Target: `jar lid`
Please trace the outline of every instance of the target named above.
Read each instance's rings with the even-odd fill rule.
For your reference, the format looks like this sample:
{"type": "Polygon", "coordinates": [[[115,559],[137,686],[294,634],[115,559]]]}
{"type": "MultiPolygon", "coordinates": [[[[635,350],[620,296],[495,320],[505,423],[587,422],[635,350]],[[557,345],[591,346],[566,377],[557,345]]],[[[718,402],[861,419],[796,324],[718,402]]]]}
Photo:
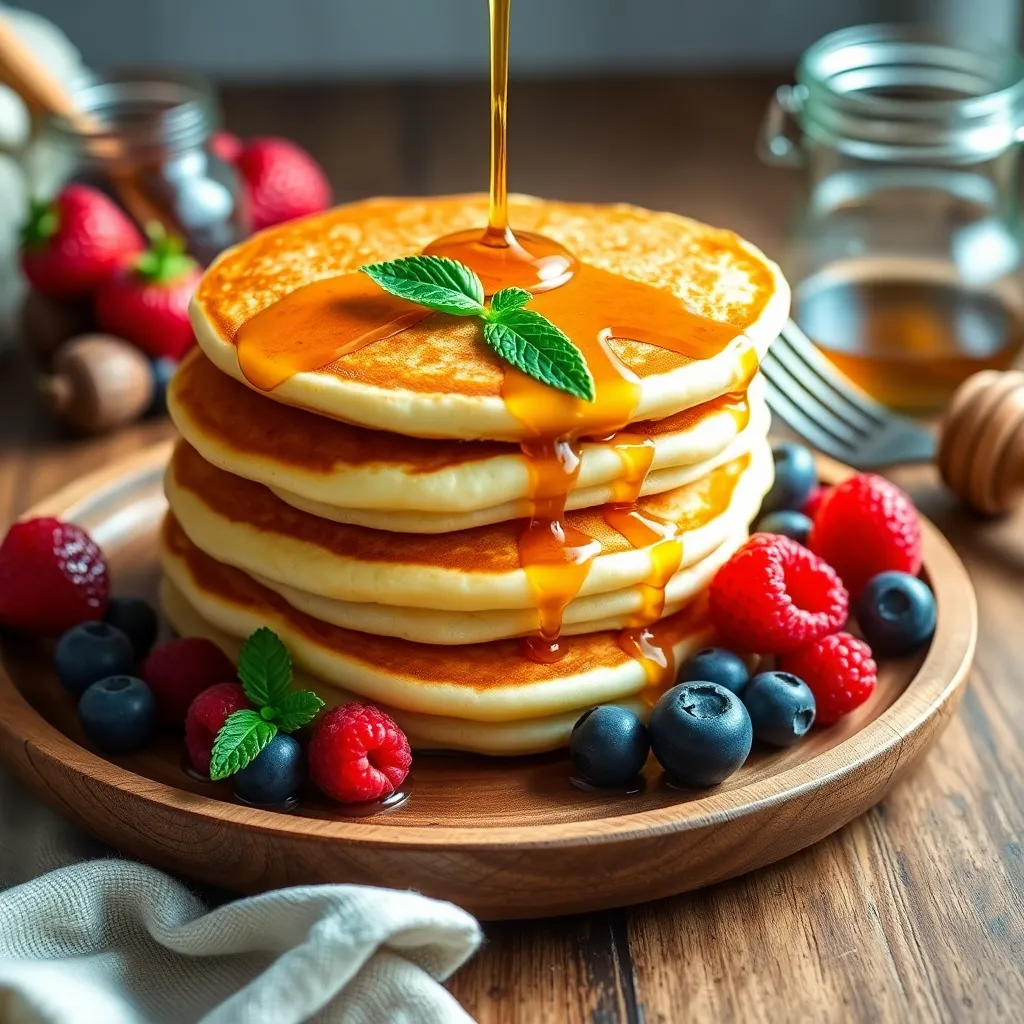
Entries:
{"type": "Polygon", "coordinates": [[[87,74],[72,84],[75,106],[82,116],[73,123],[59,117],[50,118],[49,126],[52,136],[60,143],[73,148],[81,155],[104,162],[110,161],[112,153],[137,159],[144,158],[154,152],[172,152],[201,144],[217,126],[218,110],[212,87],[203,77],[168,70],[148,68],[140,71],[125,69],[101,76],[87,74]]]}
{"type": "Polygon", "coordinates": [[[1019,140],[1024,122],[1024,60],[1014,51],[996,44],[967,42],[938,31],[915,26],[871,25],[844,29],[826,36],[806,50],[797,68],[797,85],[790,91],[789,104],[807,138],[859,159],[897,161],[904,160],[967,163],[993,158],[1019,140]]]}

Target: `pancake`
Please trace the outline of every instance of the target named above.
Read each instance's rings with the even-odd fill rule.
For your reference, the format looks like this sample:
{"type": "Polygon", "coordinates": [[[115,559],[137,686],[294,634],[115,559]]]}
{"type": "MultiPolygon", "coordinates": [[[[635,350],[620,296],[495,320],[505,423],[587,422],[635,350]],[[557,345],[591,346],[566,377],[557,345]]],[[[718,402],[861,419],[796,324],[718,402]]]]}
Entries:
{"type": "MultiPolygon", "coordinates": [[[[291,507],[262,485],[230,475],[208,463],[184,442],[178,446],[168,468],[165,487],[173,513],[192,542],[221,561],[287,587],[335,600],[460,612],[512,609],[537,610],[537,596],[520,561],[521,522],[513,521],[440,536],[391,533],[331,522],[291,507]]],[[[677,529],[678,569],[693,565],[748,526],[772,480],[772,458],[765,440],[758,441],[752,452],[703,474],[698,480],[669,492],[640,499],[633,507],[638,515],[677,529]]],[[[646,582],[656,570],[653,553],[663,536],[636,548],[605,520],[606,510],[579,510],[566,515],[566,526],[592,539],[594,557],[576,598],[613,592],[646,582]]]]}
{"type": "MultiPolygon", "coordinates": [[[[275,494],[288,504],[324,519],[398,533],[447,534],[517,519],[529,519],[535,507],[534,498],[527,498],[470,512],[441,513],[421,511],[399,511],[340,508],[304,497],[286,489],[271,487],[275,494]]],[[[673,490],[700,479],[710,470],[733,460],[750,451],[766,436],[770,425],[770,412],[760,393],[764,390],[759,377],[751,387],[759,394],[752,398],[749,422],[722,451],[705,459],[649,472],[640,484],[638,497],[647,497],[673,490]]],[[[611,483],[570,491],[565,504],[566,510],[588,509],[620,501],[620,490],[636,494],[636,482],[617,480],[611,483]]],[[[620,467],[628,460],[616,457],[620,467]]],[[[592,447],[600,449],[599,442],[592,447]]]]}
{"type": "MultiPolygon", "coordinates": [[[[206,623],[235,638],[245,638],[262,625],[273,629],[286,644],[296,666],[329,684],[404,711],[481,722],[519,722],[568,713],[594,704],[628,699],[644,692],[650,678],[645,664],[624,651],[617,631],[592,633],[563,640],[564,656],[557,662],[544,664],[522,657],[518,640],[464,645],[457,650],[346,630],[305,615],[242,572],[213,559],[194,546],[173,519],[168,516],[160,539],[164,572],[175,589],[206,623]]],[[[656,625],[656,641],[666,655],[678,661],[714,640],[704,601],[698,601],[656,625]]]]}
{"type": "MultiPolygon", "coordinates": [[[[243,360],[275,400],[355,424],[414,437],[513,441],[598,432],[585,429],[606,413],[603,384],[591,352],[586,357],[597,382],[598,402],[586,403],[532,382],[528,416],[507,401],[506,367],[483,343],[479,319],[433,313],[397,334],[334,359],[330,315],[350,316],[353,308],[338,303],[337,292],[361,265],[417,253],[436,237],[486,222],[486,198],[465,196],[418,200],[374,199],[266,230],[221,255],[204,275],[192,300],[191,313],[199,345],[219,369],[245,382],[238,349],[244,341],[243,360]],[[540,428],[533,414],[539,401],[547,406],[540,428]]],[[[615,382],[626,380],[631,397],[611,418],[622,420],[613,427],[667,417],[731,391],[742,391],[788,315],[789,290],[776,265],[735,234],[671,214],[629,207],[558,203],[512,196],[509,216],[518,229],[540,232],[566,245],[581,262],[581,270],[568,285],[535,295],[530,304],[572,335],[573,325],[552,312],[568,304],[570,320],[587,316],[569,290],[617,274],[616,300],[629,288],[644,290],[647,304],[672,311],[672,338],[685,352],[623,338],[630,326],[614,327],[597,356],[615,366],[615,382]]],[[[593,286],[585,293],[590,303],[614,298],[608,290],[593,286]]]]}
{"type": "MultiPolygon", "coordinates": [[[[267,485],[288,502],[325,518],[399,532],[451,532],[530,515],[533,480],[530,462],[516,444],[417,439],[353,426],[273,402],[217,370],[198,350],[183,362],[168,391],[168,405],[174,422],[186,440],[210,462],[231,473],[267,485]]],[[[643,495],[667,490],[687,482],[686,469],[724,454],[748,426],[762,434],[768,429],[763,380],[755,378],[746,396],[727,395],[658,422],[641,422],[614,441],[583,441],[580,452],[580,469],[568,498],[568,509],[592,507],[614,499],[633,468],[623,454],[647,445],[639,458],[650,460],[643,495]]],[[[745,449],[736,446],[730,458],[745,449]]]]}
{"type": "MultiPolygon", "coordinates": [[[[416,750],[451,750],[495,756],[518,756],[554,750],[567,745],[574,724],[591,705],[545,717],[508,722],[472,722],[468,720],[406,711],[392,706],[376,704],[396,721],[416,750]]],[[[168,579],[161,583],[160,601],[169,622],[179,635],[204,637],[217,644],[233,662],[237,662],[239,648],[243,641],[215,628],[201,617],[168,579]]],[[[294,687],[315,690],[329,707],[362,699],[358,694],[327,683],[300,670],[294,673],[294,687]]],[[[627,708],[645,720],[651,705],[641,695],[612,702],[627,708]]]]}
{"type": "MultiPolygon", "coordinates": [[[[401,607],[376,603],[339,601],[295,589],[249,572],[254,579],[280,595],[293,607],[314,617],[345,628],[429,644],[458,645],[534,635],[539,631],[539,615],[536,609],[502,609],[474,612],[452,612],[419,607],[401,607]]],[[[565,608],[561,622],[561,636],[570,636],[610,629],[620,629],[674,613],[704,593],[718,569],[749,535],[745,523],[742,529],[727,538],[707,556],[673,574],[664,587],[661,596],[652,600],[650,588],[641,584],[573,600],[565,608]]]]}

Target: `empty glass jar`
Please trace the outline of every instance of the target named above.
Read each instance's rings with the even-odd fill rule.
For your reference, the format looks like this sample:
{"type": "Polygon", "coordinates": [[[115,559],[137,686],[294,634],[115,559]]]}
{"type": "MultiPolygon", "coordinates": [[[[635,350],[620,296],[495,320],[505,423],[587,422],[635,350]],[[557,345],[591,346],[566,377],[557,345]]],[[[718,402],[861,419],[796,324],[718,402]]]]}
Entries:
{"type": "Polygon", "coordinates": [[[761,153],[769,163],[801,168],[804,188],[791,224],[785,269],[794,289],[793,317],[845,372],[885,403],[920,412],[941,406],[962,379],[981,368],[1008,368],[1024,343],[1024,296],[1019,214],[1019,147],[1024,121],[1024,63],[1015,52],[992,46],[969,46],[958,40],[907,27],[871,26],[843,30],[823,38],[804,54],[796,72],[797,85],[779,88],[762,125],[761,153]]]}

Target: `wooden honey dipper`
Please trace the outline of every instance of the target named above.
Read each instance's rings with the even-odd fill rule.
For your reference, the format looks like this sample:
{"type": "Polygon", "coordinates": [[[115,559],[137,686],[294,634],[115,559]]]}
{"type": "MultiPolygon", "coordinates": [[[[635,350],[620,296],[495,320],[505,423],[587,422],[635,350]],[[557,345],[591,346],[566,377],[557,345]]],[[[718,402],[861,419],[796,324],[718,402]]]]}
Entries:
{"type": "Polygon", "coordinates": [[[1015,507],[1024,495],[1024,372],[987,370],[975,374],[962,384],[954,395],[942,419],[936,461],[943,480],[954,493],[974,509],[990,515],[1006,513],[1015,507]]]}

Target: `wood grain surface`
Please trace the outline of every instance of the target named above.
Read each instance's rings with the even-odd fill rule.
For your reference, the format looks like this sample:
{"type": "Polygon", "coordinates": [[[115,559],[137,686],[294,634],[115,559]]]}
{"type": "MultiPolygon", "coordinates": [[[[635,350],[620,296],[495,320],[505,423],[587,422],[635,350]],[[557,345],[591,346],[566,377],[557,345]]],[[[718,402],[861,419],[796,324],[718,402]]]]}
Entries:
{"type": "MultiPolygon", "coordinates": [[[[811,849],[741,879],[625,911],[489,926],[487,946],[449,984],[468,1011],[483,1022],[768,1022],[1015,1021],[1024,1017],[1024,517],[990,522],[966,513],[938,487],[934,473],[924,468],[893,473],[953,543],[972,575],[981,609],[981,635],[972,680],[959,711],[930,755],[880,805],[811,849]]],[[[702,78],[512,84],[510,113],[510,183],[514,189],[568,198],[630,201],[680,211],[737,229],[775,256],[780,251],[794,182],[787,173],[760,167],[753,152],[757,126],[776,77],[702,78]]],[[[241,133],[287,133],[311,148],[327,169],[340,200],[369,194],[450,191],[482,187],[486,181],[486,87],[468,84],[330,88],[235,87],[224,94],[228,125],[241,133]]],[[[14,358],[0,374],[0,515],[11,516],[74,477],[170,432],[160,423],[147,423],[110,438],[81,442],[64,437],[34,400],[24,360],[14,358]]]]}
{"type": "MultiPolygon", "coordinates": [[[[181,735],[164,735],[138,753],[110,758],[92,752],[78,722],[74,704],[55,678],[49,645],[20,638],[5,640],[0,678],[0,756],[36,793],[110,846],[188,878],[246,894],[293,885],[351,882],[414,890],[456,903],[486,921],[590,911],[663,899],[768,865],[825,837],[874,805],[926,754],[960,703],[977,636],[977,612],[970,582],[956,554],[934,527],[923,521],[924,571],[939,606],[936,635],[925,653],[882,662],[872,700],[831,728],[814,730],[795,746],[779,751],[757,745],[741,769],[708,791],[671,788],[653,759],[645,767],[643,792],[626,795],[584,792],[572,785],[572,764],[564,750],[526,759],[419,754],[408,783],[410,796],[384,813],[353,817],[308,786],[290,815],[238,804],[228,783],[212,784],[184,772],[181,735]]],[[[162,485],[170,445],[163,443],[109,462],[30,508],[27,515],[74,519],[102,546],[117,592],[152,597],[158,590],[157,538],[166,505],[162,485]]],[[[850,471],[822,459],[821,479],[833,485],[850,471]]]]}

